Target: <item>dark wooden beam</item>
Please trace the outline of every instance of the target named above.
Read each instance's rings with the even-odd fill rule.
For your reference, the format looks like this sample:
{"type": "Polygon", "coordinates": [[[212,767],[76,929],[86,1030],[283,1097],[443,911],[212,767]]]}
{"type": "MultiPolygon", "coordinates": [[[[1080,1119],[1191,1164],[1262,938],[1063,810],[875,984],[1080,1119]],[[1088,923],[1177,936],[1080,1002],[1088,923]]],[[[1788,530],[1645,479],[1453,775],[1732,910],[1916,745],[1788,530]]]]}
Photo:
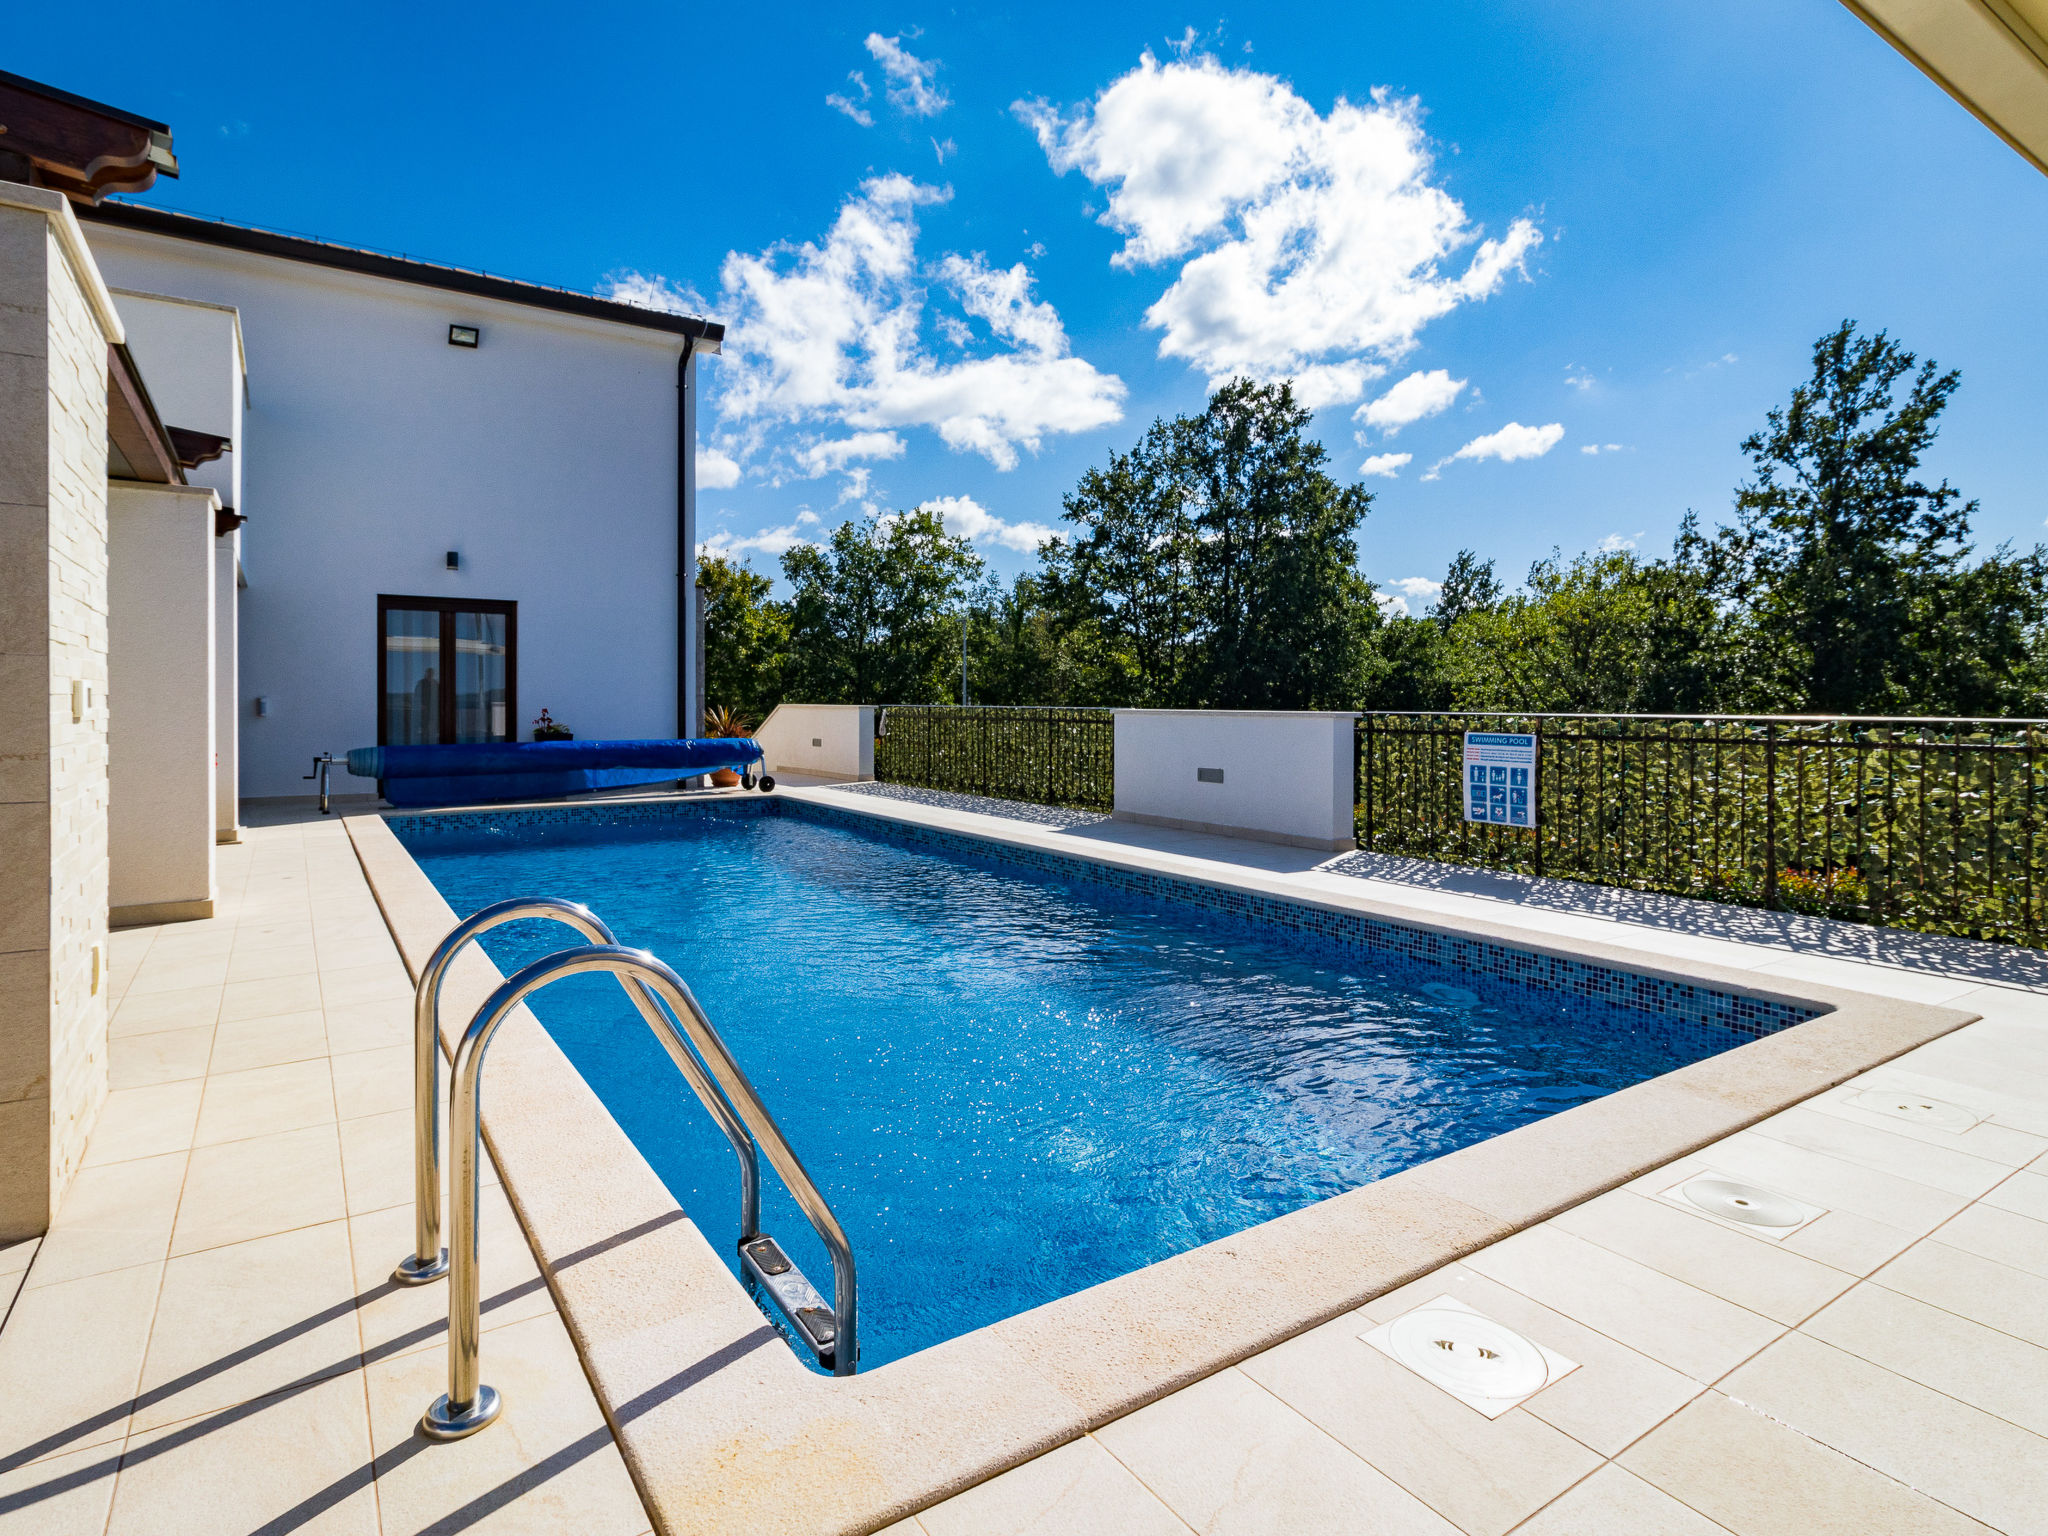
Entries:
{"type": "Polygon", "coordinates": [[[224,453],[231,450],[231,440],[226,436],[175,426],[165,427],[178,464],[188,470],[219,458],[224,453]]]}
{"type": "Polygon", "coordinates": [[[141,192],[151,187],[160,173],[176,178],[178,170],[168,126],[4,71],[0,74],[0,175],[61,191],[76,202],[94,206],[106,192],[141,192]]]}
{"type": "Polygon", "coordinates": [[[183,471],[126,346],[110,345],[108,355],[108,428],[110,477],[159,484],[185,484],[183,471]]]}

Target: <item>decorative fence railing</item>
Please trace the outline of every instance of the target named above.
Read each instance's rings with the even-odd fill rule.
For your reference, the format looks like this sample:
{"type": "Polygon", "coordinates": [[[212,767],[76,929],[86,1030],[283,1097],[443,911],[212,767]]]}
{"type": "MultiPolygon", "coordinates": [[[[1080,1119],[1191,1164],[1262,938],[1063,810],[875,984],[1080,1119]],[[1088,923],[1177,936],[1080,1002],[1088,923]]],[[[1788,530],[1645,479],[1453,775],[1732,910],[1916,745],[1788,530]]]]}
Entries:
{"type": "Polygon", "coordinates": [[[1114,712],[1105,708],[1042,707],[891,706],[878,713],[874,759],[875,775],[880,781],[1047,804],[1108,811],[1113,803],[1114,712]]]}
{"type": "Polygon", "coordinates": [[[1370,714],[1358,723],[1358,823],[1360,848],[1434,860],[1848,918],[1920,931],[2039,945],[2048,901],[2048,722],[2010,720],[1453,714],[1370,714]],[[1461,798],[1463,733],[1468,730],[1534,732],[1539,740],[1534,832],[1466,822],[1461,798]]]}

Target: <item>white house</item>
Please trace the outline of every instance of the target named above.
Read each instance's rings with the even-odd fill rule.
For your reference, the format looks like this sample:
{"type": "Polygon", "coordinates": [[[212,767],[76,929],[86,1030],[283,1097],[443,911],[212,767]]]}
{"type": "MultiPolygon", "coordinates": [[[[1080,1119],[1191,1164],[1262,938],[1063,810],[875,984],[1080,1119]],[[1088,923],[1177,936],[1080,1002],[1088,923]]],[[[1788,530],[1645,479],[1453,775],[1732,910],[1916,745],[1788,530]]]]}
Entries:
{"type": "Polygon", "coordinates": [[[115,293],[133,352],[166,424],[228,435],[230,450],[195,472],[240,517],[238,678],[222,692],[223,743],[238,760],[241,798],[299,795],[314,757],[384,742],[526,739],[541,707],[586,739],[693,735],[701,703],[694,695],[694,403],[697,357],[718,350],[721,326],[551,288],[121,203],[79,209],[93,257],[115,293]]]}

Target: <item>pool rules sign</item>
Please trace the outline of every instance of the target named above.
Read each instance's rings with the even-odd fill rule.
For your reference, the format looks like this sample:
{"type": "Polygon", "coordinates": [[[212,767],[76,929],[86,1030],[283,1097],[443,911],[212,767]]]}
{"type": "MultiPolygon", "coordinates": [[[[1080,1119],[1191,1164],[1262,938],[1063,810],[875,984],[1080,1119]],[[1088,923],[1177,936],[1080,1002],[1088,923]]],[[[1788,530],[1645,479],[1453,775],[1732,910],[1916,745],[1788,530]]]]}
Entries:
{"type": "Polygon", "coordinates": [[[1467,731],[1464,737],[1465,808],[1467,821],[1531,830],[1536,826],[1535,788],[1537,741],[1535,734],[1467,731]]]}

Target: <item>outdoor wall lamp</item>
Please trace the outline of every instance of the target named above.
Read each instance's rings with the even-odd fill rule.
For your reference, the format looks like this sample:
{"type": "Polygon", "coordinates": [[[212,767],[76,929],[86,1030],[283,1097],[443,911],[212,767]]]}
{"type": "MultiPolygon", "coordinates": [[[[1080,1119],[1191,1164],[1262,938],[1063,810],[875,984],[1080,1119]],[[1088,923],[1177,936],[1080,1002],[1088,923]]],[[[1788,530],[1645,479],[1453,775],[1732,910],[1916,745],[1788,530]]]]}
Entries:
{"type": "Polygon", "coordinates": [[[445,568],[451,571],[459,571],[461,564],[461,558],[458,550],[447,550],[445,556],[445,568]]]}
{"type": "Polygon", "coordinates": [[[471,325],[451,324],[448,330],[448,342],[452,346],[474,349],[478,347],[480,342],[480,327],[471,325]]]}

